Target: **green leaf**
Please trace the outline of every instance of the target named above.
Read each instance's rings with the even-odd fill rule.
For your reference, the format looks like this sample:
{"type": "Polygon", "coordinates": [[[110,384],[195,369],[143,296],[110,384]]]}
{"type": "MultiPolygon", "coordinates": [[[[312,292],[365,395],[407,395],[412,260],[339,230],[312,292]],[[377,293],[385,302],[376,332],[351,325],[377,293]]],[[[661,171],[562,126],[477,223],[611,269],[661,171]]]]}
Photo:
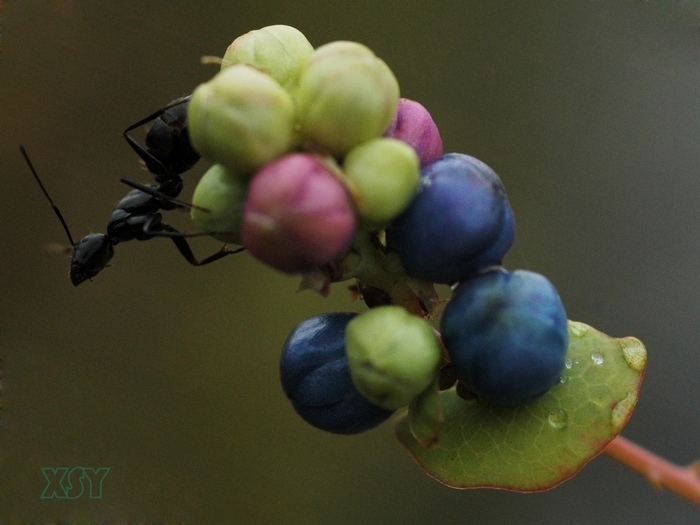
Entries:
{"type": "Polygon", "coordinates": [[[427,474],[446,485],[458,488],[499,488],[525,492],[547,490],[572,477],[622,430],[634,410],[646,364],[646,349],[640,341],[631,337],[618,339],[612,338],[582,323],[569,321],[570,342],[561,382],[548,393],[535,401],[516,408],[497,407],[478,401],[464,401],[453,389],[440,394],[444,420],[437,443],[426,448],[412,435],[405,410],[396,422],[395,431],[400,442],[407,448],[427,474]]]}

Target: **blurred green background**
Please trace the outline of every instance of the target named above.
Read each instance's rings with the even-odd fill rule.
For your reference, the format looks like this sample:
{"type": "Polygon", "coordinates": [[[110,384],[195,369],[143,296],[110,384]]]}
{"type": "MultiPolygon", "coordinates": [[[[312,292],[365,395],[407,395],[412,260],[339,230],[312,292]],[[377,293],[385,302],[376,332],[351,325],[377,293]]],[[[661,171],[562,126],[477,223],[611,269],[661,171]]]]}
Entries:
{"type": "MultiPolygon", "coordinates": [[[[440,127],[446,150],[470,153],[491,165],[503,179],[517,218],[517,241],[506,265],[545,273],[559,289],[570,316],[615,336],[635,335],[645,342],[651,355],[640,403],[624,435],[683,465],[700,457],[698,318],[700,235],[700,4],[689,1],[323,1],[258,0],[251,2],[10,0],[3,3],[0,73],[0,355],[2,371],[0,450],[0,523],[75,521],[320,524],[507,523],[697,523],[698,510],[672,494],[655,492],[646,481],[603,456],[591,462],[577,477],[549,492],[527,495],[488,490],[454,491],[425,476],[395,441],[389,424],[357,437],[333,436],[313,429],[296,416],[278,384],[278,356],[289,331],[300,321],[323,310],[364,310],[340,284],[328,299],[296,291],[298,279],[280,275],[242,254],[203,268],[191,268],[166,239],[118,245],[113,263],[96,280],[74,289],[67,278],[69,260],[45,247],[65,241],[65,235],[16,149],[24,144],[76,237],[104,230],[111,210],[128,189],[117,181],[120,176],[150,181],[120,134],[122,129],[209,78],[216,70],[199,65],[201,55],[221,55],[236,35],[279,22],[300,28],[315,46],[340,38],[366,43],[393,68],[405,96],[424,103],[440,127]],[[101,499],[42,500],[42,467],[110,467],[101,499]]],[[[220,246],[209,238],[193,241],[197,255],[212,253],[220,246]]],[[[202,163],[186,175],[186,200],[206,166],[202,163]]],[[[186,214],[170,213],[174,225],[192,230],[186,214]]]]}

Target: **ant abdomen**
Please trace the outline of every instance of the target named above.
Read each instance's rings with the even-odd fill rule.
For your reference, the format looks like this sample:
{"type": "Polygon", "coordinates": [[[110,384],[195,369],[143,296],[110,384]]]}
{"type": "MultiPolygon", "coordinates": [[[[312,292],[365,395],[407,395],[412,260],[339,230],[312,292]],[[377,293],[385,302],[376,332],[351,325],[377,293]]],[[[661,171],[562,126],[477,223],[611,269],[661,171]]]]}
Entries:
{"type": "Polygon", "coordinates": [[[156,181],[160,183],[175,177],[193,167],[200,160],[200,155],[195,151],[190,142],[187,125],[187,109],[190,96],[186,96],[175,100],[160,110],[139,121],[126,129],[123,133],[124,138],[144,162],[148,170],[156,176],[156,181]],[[147,133],[144,147],[128,134],[129,132],[151,121],[153,121],[151,128],[147,133]]]}

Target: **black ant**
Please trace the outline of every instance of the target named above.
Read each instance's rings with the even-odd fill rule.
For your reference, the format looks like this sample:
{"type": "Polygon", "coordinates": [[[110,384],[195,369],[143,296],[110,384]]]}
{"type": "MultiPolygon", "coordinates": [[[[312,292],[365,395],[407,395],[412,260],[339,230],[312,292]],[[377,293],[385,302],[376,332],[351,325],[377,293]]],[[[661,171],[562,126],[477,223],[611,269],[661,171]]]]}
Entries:
{"type": "Polygon", "coordinates": [[[187,125],[187,109],[191,94],[173,101],[164,107],[127,128],[122,134],[128,143],[144,162],[147,169],[155,176],[156,182],[161,183],[174,179],[180,179],[180,174],[192,168],[200,158],[199,154],[194,150],[189,140],[187,125]],[[129,135],[131,131],[152,121],[155,121],[147,134],[145,148],[129,135]]]}
{"type": "Polygon", "coordinates": [[[65,230],[73,249],[73,254],[70,273],[71,282],[75,286],[94,277],[107,266],[114,253],[114,246],[120,242],[131,240],[146,240],[160,236],[169,237],[186,260],[191,264],[197,266],[208,264],[228,255],[241,252],[246,248],[231,250],[224,246],[217,252],[201,261],[197,260],[185,238],[210,233],[184,234],[162,221],[161,210],[193,207],[177,199],[183,187],[183,181],[179,174],[189,169],[200,159],[189,142],[186,124],[186,108],[189,96],[174,101],[165,107],[126,129],[122,134],[154,175],[158,184],[146,185],[122,178],[122,182],[134,188],[117,205],[108,223],[106,234],[91,234],[75,242],[64,219],[43,185],[23,146],[19,148],[35,178],[65,230]],[[156,121],[147,135],[145,148],[129,135],[130,131],[153,120],[156,121]]]}

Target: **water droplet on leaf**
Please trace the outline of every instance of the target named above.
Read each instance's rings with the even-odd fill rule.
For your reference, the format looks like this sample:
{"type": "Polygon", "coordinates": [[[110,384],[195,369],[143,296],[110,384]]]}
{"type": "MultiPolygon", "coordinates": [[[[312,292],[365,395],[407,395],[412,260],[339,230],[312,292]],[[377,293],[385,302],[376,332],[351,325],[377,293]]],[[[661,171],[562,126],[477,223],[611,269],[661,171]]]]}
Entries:
{"type": "Polygon", "coordinates": [[[581,337],[587,333],[589,327],[585,324],[573,321],[569,321],[569,326],[570,332],[577,337],[581,337]]]}
{"type": "Polygon", "coordinates": [[[551,427],[558,429],[563,429],[567,424],[568,419],[568,415],[566,411],[562,409],[557,409],[549,413],[548,421],[551,427]]]}
{"type": "Polygon", "coordinates": [[[637,399],[634,393],[631,392],[623,399],[614,405],[611,416],[611,423],[613,431],[616,434],[622,430],[634,409],[637,399]]]}
{"type": "Polygon", "coordinates": [[[628,365],[634,370],[639,371],[643,370],[646,364],[647,354],[645,347],[638,339],[629,337],[619,341],[622,348],[623,356],[628,365]]]}
{"type": "Polygon", "coordinates": [[[602,365],[604,362],[604,356],[597,352],[595,352],[591,354],[591,358],[596,365],[602,365]]]}
{"type": "Polygon", "coordinates": [[[574,363],[572,359],[568,358],[565,361],[565,365],[566,369],[570,369],[572,368],[574,363]]]}

